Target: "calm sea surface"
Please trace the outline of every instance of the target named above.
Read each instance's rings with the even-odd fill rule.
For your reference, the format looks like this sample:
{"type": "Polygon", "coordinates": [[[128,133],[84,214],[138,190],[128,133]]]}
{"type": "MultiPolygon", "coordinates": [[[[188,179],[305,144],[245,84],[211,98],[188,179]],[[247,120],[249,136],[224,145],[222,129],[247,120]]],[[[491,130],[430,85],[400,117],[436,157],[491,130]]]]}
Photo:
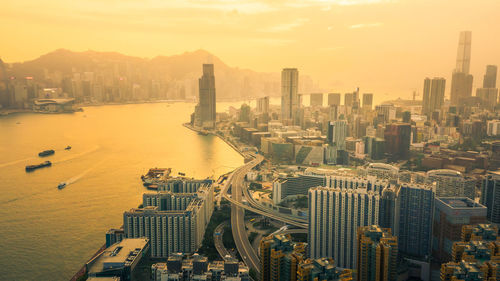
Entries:
{"type": "MultiPolygon", "coordinates": [[[[203,178],[213,175],[218,176],[243,164],[243,158],[217,137],[201,136],[181,125],[187,121],[194,108],[193,103],[152,104],[118,105],[85,108],[84,112],[57,115],[25,114],[0,117],[0,280],[68,280],[105,241],[105,230],[122,225],[122,215],[125,210],[138,206],[146,189],[142,185],[139,177],[151,167],[172,167],[175,172],[185,172],[188,176],[203,178]],[[24,167],[29,164],[37,164],[46,160],[52,161],[52,167],[44,168],[26,174],[24,167]],[[37,153],[46,149],[55,149],[55,155],[40,159],[37,153]],[[69,183],[64,190],[58,190],[57,185],[64,181],[69,183]],[[63,150],[68,145],[73,146],[70,151],[63,150]]],[[[238,107],[240,103],[218,104],[218,112],[231,105],[238,107]]]]}

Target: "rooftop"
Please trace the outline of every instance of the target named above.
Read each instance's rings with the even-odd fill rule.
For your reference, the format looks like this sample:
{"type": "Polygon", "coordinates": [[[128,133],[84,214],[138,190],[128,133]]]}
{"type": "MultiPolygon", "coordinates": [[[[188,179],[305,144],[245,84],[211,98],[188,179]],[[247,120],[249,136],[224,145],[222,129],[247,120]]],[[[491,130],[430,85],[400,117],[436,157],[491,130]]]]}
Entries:
{"type": "Polygon", "coordinates": [[[463,197],[464,198],[452,197],[440,197],[436,199],[439,200],[449,207],[454,209],[458,209],[479,208],[486,208],[486,207],[476,202],[475,202],[469,198],[463,197]]]}
{"type": "Polygon", "coordinates": [[[135,239],[125,239],[120,242],[115,244],[111,246],[105,250],[98,256],[87,264],[89,275],[90,276],[94,275],[91,273],[97,273],[112,270],[120,269],[132,264],[134,261],[147,246],[150,241],[146,238],[137,238],[135,239]]]}

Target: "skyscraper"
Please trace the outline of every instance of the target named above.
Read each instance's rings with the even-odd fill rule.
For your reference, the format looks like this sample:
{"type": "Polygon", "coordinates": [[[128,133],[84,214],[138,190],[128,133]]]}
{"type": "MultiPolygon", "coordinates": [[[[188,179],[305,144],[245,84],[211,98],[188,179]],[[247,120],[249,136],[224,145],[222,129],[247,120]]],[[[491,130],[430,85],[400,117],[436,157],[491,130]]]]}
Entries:
{"type": "Polygon", "coordinates": [[[371,93],[364,93],[363,96],[363,103],[362,105],[363,109],[368,110],[372,110],[373,100],[373,94],[371,93]]]}
{"type": "MultiPolygon", "coordinates": [[[[194,253],[201,245],[205,230],[210,220],[214,206],[214,200],[213,196],[214,186],[210,183],[201,183],[195,180],[185,180],[183,186],[187,187],[197,185],[196,192],[184,193],[177,193],[174,191],[161,191],[157,193],[143,195],[143,208],[132,209],[124,213],[123,217],[124,221],[123,226],[126,238],[133,238],[146,237],[150,239],[151,243],[151,257],[158,258],[164,258],[175,252],[194,253]]],[[[165,187],[169,187],[168,183],[165,187]]]]}
{"type": "Polygon", "coordinates": [[[327,138],[329,142],[335,145],[337,149],[341,149],[341,150],[345,149],[345,139],[347,135],[347,124],[345,120],[338,120],[336,121],[330,122],[328,126],[328,132],[327,138]]]}
{"type": "Polygon", "coordinates": [[[286,68],[282,70],[281,81],[281,116],[282,120],[295,120],[296,118],[297,111],[300,106],[300,99],[298,93],[298,70],[295,68],[286,68]]]}
{"type": "Polygon", "coordinates": [[[487,65],[486,70],[483,81],[483,88],[496,88],[497,70],[497,66],[495,65],[487,65]]]}
{"type": "Polygon", "coordinates": [[[340,104],[341,94],[339,93],[329,93],[328,96],[328,105],[335,105],[339,106],[340,104]]]}
{"type": "Polygon", "coordinates": [[[201,78],[199,78],[199,96],[198,113],[199,124],[203,127],[215,127],[216,117],[216,91],[215,87],[214,64],[203,64],[203,74],[201,78]]]}
{"type": "Polygon", "coordinates": [[[470,97],[472,94],[472,90],[473,76],[469,74],[471,54],[471,31],[464,31],[460,33],[457,55],[456,67],[453,73],[452,78],[451,91],[450,96],[452,105],[459,105],[462,99],[470,97]]]}
{"type": "Polygon", "coordinates": [[[435,193],[435,187],[427,185],[407,184],[406,183],[401,185],[397,192],[395,234],[398,238],[399,250],[401,254],[422,258],[428,258],[431,250],[432,221],[433,217],[435,193]]]}
{"type": "Polygon", "coordinates": [[[386,144],[386,151],[389,155],[389,159],[392,161],[395,161],[408,159],[411,140],[411,125],[402,123],[400,124],[391,124],[387,125],[384,132],[384,136],[386,144]]]}
{"type": "Polygon", "coordinates": [[[444,78],[433,78],[432,80],[429,78],[425,78],[424,81],[423,96],[422,109],[422,113],[430,117],[432,113],[436,110],[440,110],[444,102],[445,87],[446,81],[444,78]]]}
{"type": "Polygon", "coordinates": [[[0,59],[0,109],[1,107],[5,108],[9,106],[11,101],[10,102],[9,89],[9,82],[7,76],[4,62],[0,59]]]}
{"type": "Polygon", "coordinates": [[[359,227],[357,237],[357,281],[393,281],[397,280],[397,260],[398,246],[397,237],[391,236],[391,229],[385,229],[375,225],[371,226],[359,227]]]}
{"type": "Polygon", "coordinates": [[[260,113],[269,113],[269,97],[267,96],[265,97],[259,98],[257,101],[257,111],[260,113]]]}
{"type": "Polygon", "coordinates": [[[497,70],[497,66],[493,65],[487,65],[486,72],[484,76],[483,83],[483,87],[476,90],[476,96],[480,98],[482,103],[483,107],[491,110],[497,105],[498,101],[498,90],[496,87],[497,70]]]}
{"type": "Polygon", "coordinates": [[[487,174],[483,181],[481,194],[480,203],[487,207],[487,219],[493,223],[500,223],[500,172],[496,171],[492,171],[487,174]]]}
{"type": "Polygon", "coordinates": [[[354,189],[345,189],[322,187],[310,188],[308,193],[309,207],[309,226],[308,230],[309,252],[309,257],[314,259],[322,257],[333,258],[337,266],[351,269],[355,267],[357,259],[357,232],[359,227],[378,224],[379,214],[379,205],[380,197],[377,192],[368,191],[364,188],[354,189]]]}
{"type": "Polygon", "coordinates": [[[310,106],[323,106],[323,93],[313,93],[311,94],[310,95],[310,106]]]}
{"type": "Polygon", "coordinates": [[[291,237],[280,234],[275,235],[271,235],[262,239],[260,243],[261,277],[260,280],[265,281],[296,280],[298,265],[301,261],[305,259],[305,244],[301,243],[295,243],[291,241],[291,237]]]}
{"type": "Polygon", "coordinates": [[[344,98],[344,105],[349,107],[353,107],[354,101],[354,94],[352,93],[345,93],[344,98]]]}
{"type": "Polygon", "coordinates": [[[456,63],[456,67],[455,71],[464,73],[469,74],[470,67],[471,51],[471,31],[462,31],[460,34],[458,47],[456,63]]]}

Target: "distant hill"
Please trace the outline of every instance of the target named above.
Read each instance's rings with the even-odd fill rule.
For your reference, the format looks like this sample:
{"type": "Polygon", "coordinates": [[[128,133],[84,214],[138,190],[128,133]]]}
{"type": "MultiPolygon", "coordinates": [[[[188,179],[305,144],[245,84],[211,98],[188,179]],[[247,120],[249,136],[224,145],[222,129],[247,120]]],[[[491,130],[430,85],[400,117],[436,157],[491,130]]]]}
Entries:
{"type": "Polygon", "coordinates": [[[279,70],[275,73],[261,73],[229,66],[212,54],[204,50],[199,50],[171,56],[160,56],[150,59],[129,56],[114,52],[98,52],[94,51],[76,52],[64,49],[59,49],[30,61],[10,64],[9,75],[19,77],[32,76],[36,80],[49,86],[56,86],[60,82],[48,77],[69,77],[76,73],[91,72],[108,77],[125,76],[134,81],[142,81],[161,80],[174,85],[189,85],[187,92],[187,97],[197,95],[197,81],[201,75],[203,63],[213,63],[215,68],[217,94],[218,98],[233,99],[256,97],[268,95],[279,95],[280,87],[280,79],[279,70]]]}

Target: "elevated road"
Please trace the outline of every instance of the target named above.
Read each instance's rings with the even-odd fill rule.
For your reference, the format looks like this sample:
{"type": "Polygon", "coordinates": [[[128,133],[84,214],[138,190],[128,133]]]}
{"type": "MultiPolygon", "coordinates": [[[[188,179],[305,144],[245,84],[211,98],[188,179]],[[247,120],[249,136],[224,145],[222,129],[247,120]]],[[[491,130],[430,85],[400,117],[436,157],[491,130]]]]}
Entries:
{"type": "Polygon", "coordinates": [[[221,196],[231,203],[231,224],[233,237],[238,251],[245,264],[260,274],[260,261],[258,255],[250,243],[245,226],[244,211],[248,210],[260,215],[265,216],[278,221],[301,228],[306,229],[307,225],[305,220],[289,216],[264,207],[260,204],[254,201],[244,184],[245,175],[264,160],[263,155],[249,154],[253,159],[241,167],[235,170],[228,178],[221,192],[221,196]],[[244,204],[242,200],[245,198],[249,204],[244,204]],[[231,187],[231,195],[226,194],[231,187]]]}
{"type": "Polygon", "coordinates": [[[213,236],[214,236],[214,243],[218,253],[223,259],[227,256],[232,256],[230,252],[226,249],[223,243],[223,238],[224,228],[228,225],[226,220],[225,222],[224,222],[220,224],[215,228],[213,236]]]}

